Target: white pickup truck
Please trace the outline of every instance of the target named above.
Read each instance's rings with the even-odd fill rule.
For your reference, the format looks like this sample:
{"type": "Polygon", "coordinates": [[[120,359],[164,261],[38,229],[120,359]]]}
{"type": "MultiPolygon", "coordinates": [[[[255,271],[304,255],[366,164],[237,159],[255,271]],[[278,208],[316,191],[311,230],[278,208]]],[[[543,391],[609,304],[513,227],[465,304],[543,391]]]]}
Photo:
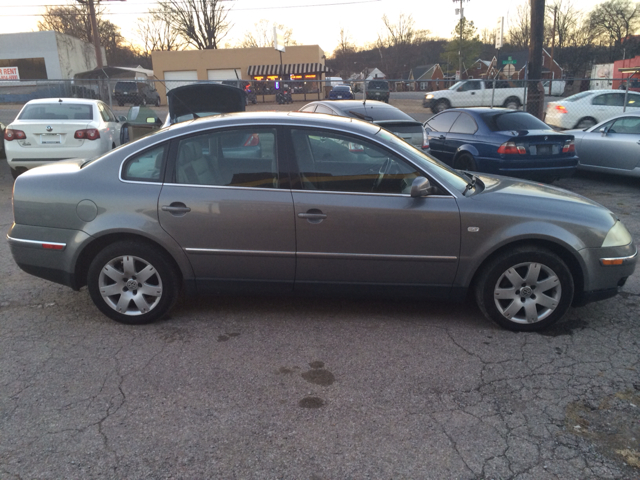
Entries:
{"type": "Polygon", "coordinates": [[[441,90],[427,93],[423,101],[423,106],[430,109],[435,113],[451,108],[462,107],[478,107],[499,106],[507,108],[516,109],[523,105],[523,100],[525,93],[524,85],[515,87],[515,82],[500,80],[496,81],[495,92],[493,88],[493,81],[472,79],[457,82],[447,90],[441,90]]]}

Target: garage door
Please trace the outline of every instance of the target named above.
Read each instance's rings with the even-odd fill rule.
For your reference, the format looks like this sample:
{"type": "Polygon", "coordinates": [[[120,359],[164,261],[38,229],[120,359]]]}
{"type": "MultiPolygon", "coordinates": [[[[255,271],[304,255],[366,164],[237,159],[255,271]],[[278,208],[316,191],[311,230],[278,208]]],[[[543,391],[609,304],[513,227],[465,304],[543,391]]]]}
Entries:
{"type": "Polygon", "coordinates": [[[191,71],[167,71],[163,72],[167,91],[180,86],[189,84],[194,83],[198,80],[197,71],[193,70],[191,71]]]}
{"type": "Polygon", "coordinates": [[[232,80],[241,79],[242,77],[241,73],[241,69],[213,69],[207,71],[208,75],[208,80],[218,81],[227,80],[232,80]]]}

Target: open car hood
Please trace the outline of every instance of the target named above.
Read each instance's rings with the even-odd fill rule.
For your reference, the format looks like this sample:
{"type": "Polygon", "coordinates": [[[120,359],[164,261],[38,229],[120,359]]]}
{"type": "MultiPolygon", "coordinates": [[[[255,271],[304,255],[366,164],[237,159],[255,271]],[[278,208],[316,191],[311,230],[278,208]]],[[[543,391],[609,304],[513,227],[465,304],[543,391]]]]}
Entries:
{"type": "Polygon", "coordinates": [[[246,94],[242,89],[222,84],[191,84],[171,89],[167,94],[169,113],[168,123],[172,124],[199,117],[225,113],[245,111],[246,107],[246,94]]]}

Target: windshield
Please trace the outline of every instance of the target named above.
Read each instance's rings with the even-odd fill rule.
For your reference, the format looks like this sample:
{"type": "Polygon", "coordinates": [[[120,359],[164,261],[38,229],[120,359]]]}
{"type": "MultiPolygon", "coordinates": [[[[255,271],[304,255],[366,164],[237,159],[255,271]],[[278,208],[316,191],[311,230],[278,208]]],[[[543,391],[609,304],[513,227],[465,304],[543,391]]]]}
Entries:
{"type": "Polygon", "coordinates": [[[486,124],[491,131],[524,130],[548,130],[550,127],[529,113],[523,112],[514,111],[496,114],[490,113],[481,115],[486,124]]]}
{"type": "Polygon", "coordinates": [[[47,104],[42,103],[26,105],[17,119],[24,120],[93,120],[93,105],[76,104],[58,102],[47,104]]]}
{"type": "Polygon", "coordinates": [[[460,81],[458,82],[457,82],[448,89],[450,90],[455,90],[465,82],[460,81]]]}
{"type": "Polygon", "coordinates": [[[405,141],[383,129],[375,134],[390,143],[408,158],[426,171],[432,171],[435,166],[442,178],[446,180],[448,186],[459,192],[465,192],[469,183],[469,179],[459,171],[451,168],[433,157],[424,153],[405,141]]]}

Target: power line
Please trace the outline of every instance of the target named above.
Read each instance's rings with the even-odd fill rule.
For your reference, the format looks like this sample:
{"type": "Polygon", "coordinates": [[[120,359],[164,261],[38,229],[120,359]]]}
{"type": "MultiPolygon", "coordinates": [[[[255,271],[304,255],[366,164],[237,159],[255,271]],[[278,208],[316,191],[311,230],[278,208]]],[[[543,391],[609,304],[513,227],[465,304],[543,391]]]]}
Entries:
{"type": "MultiPolygon", "coordinates": [[[[312,8],[319,7],[342,6],[358,4],[375,3],[383,1],[384,0],[353,0],[355,1],[317,4],[298,5],[278,6],[252,7],[238,8],[233,7],[228,10],[235,11],[275,10],[298,8],[312,8]]],[[[71,4],[50,4],[48,5],[8,6],[8,8],[23,8],[27,7],[42,8],[51,7],[55,8],[60,7],[69,7],[74,6],[71,4]]],[[[99,15],[132,15],[145,14],[149,13],[148,11],[142,12],[114,12],[102,11],[99,15]]],[[[41,16],[44,14],[9,14],[3,13],[3,16],[12,17],[26,17],[41,16]]],[[[160,7],[162,6],[158,3],[144,3],[147,5],[156,5],[160,7]]],[[[84,15],[79,13],[77,14],[71,13],[68,15],[84,15]]],[[[224,1],[234,1],[232,0],[221,0],[224,1]]],[[[189,13],[193,13],[196,11],[192,11],[189,13]]],[[[6,9],[6,6],[1,7],[6,9]]]]}

